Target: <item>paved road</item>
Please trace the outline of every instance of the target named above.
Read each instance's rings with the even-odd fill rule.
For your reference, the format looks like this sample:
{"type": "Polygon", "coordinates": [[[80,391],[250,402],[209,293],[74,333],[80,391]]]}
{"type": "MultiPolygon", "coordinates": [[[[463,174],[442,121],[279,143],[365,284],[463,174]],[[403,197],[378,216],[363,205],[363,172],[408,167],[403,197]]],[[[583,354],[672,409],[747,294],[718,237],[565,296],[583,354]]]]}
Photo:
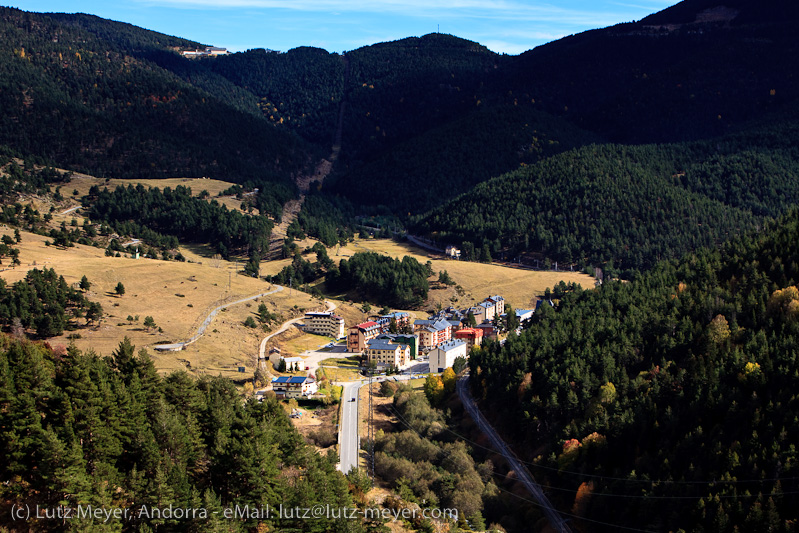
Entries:
{"type": "MultiPolygon", "coordinates": [[[[288,330],[293,325],[303,321],[305,315],[289,320],[283,323],[279,329],[263,338],[260,344],[259,351],[259,361],[265,359],[265,349],[267,341],[273,337],[288,330]]],[[[337,307],[335,303],[329,300],[325,300],[328,312],[332,312],[337,307]]],[[[315,367],[309,369],[308,373],[313,373],[318,365],[318,360],[315,367]]],[[[337,354],[332,352],[327,355],[330,357],[337,357],[337,354]]],[[[275,285],[275,287],[279,287],[282,291],[283,287],[275,285]]]]}
{"type": "Polygon", "coordinates": [[[359,389],[365,384],[363,381],[343,383],[343,390],[341,398],[342,405],[341,412],[341,417],[339,421],[339,448],[340,464],[339,468],[345,475],[352,469],[358,469],[359,448],[358,419],[358,408],[359,402],[358,395],[359,389]],[[350,400],[355,397],[355,401],[350,400]]]}
{"type": "Polygon", "coordinates": [[[525,466],[518,459],[483,416],[479,409],[471,397],[468,388],[468,373],[457,380],[457,391],[464,406],[482,432],[488,436],[494,448],[505,457],[511,468],[515,471],[518,478],[541,507],[550,524],[557,532],[571,532],[564,519],[551,504],[541,488],[536,482],[525,466]]]}
{"type": "Polygon", "coordinates": [[[273,289],[267,292],[261,293],[222,305],[212,310],[200,326],[194,336],[185,342],[170,344],[163,344],[154,346],[154,350],[165,351],[170,351],[179,350],[188,345],[194,342],[203,335],[208,326],[219,311],[227,307],[272,294],[283,290],[283,286],[273,285],[273,289]]]}

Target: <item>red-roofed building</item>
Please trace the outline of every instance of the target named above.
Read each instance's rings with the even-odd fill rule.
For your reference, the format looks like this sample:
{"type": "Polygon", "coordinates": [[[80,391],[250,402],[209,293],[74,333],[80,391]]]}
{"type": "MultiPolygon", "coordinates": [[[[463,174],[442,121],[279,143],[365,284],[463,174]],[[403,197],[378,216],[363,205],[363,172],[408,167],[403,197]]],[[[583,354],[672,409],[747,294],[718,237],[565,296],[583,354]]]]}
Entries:
{"type": "Polygon", "coordinates": [[[349,328],[347,338],[347,351],[355,353],[363,353],[367,346],[367,341],[372,339],[381,334],[381,328],[379,324],[373,321],[368,321],[349,328]]]}
{"type": "Polygon", "coordinates": [[[474,346],[480,346],[482,342],[483,336],[483,330],[478,328],[463,328],[455,332],[454,337],[465,341],[470,349],[474,346]]]}

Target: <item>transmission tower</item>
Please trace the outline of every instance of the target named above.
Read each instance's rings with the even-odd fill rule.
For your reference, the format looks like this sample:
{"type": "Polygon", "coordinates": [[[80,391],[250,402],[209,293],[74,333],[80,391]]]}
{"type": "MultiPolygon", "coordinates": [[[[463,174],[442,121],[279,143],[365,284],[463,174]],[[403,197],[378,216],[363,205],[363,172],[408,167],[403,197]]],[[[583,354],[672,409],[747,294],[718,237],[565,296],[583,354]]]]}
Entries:
{"type": "Polygon", "coordinates": [[[373,388],[372,390],[373,377],[370,372],[368,387],[369,391],[368,408],[368,436],[367,436],[369,445],[368,466],[368,474],[371,478],[373,488],[375,484],[375,442],[374,421],[373,388]]]}

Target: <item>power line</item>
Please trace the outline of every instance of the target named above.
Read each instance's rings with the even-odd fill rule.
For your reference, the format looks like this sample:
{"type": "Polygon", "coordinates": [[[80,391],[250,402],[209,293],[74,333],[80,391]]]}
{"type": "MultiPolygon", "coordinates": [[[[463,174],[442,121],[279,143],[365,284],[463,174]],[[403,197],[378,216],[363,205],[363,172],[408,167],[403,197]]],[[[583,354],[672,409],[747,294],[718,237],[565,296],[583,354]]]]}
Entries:
{"type": "MultiPolygon", "coordinates": [[[[591,496],[613,497],[631,499],[640,499],[644,500],[651,499],[679,500],[688,499],[701,499],[707,496],[674,496],[638,495],[611,493],[598,493],[592,492],[591,496]]],[[[799,491],[779,491],[781,492],[762,493],[743,495],[711,495],[714,497],[725,499],[745,498],[763,496],[773,496],[799,494],[799,491]]],[[[418,434],[422,438],[426,438],[412,427],[408,421],[393,408],[393,412],[407,428],[418,434]]],[[[544,489],[573,493],[580,492],[576,489],[572,489],[545,485],[538,483],[544,489]]],[[[493,472],[494,475],[506,478],[512,480],[519,480],[498,472],[493,472]]],[[[472,441],[461,437],[465,441],[480,446],[472,441]]],[[[480,447],[490,451],[494,452],[497,450],[480,447]]]]}
{"type": "MultiPolygon", "coordinates": [[[[619,529],[634,531],[645,533],[657,533],[653,531],[623,526],[615,524],[585,518],[558,510],[555,511],[559,514],[567,517],[590,522],[619,529]]],[[[543,509],[545,507],[538,502],[521,496],[497,486],[497,489],[536,506],[543,509]]],[[[407,428],[414,432],[421,438],[426,439],[424,436],[419,433],[416,429],[411,426],[409,422],[392,407],[392,410],[407,428]]],[[[432,440],[427,439],[435,446],[444,454],[448,456],[452,454],[442,448],[432,440]]],[[[508,478],[510,477],[493,471],[493,474],[508,478]]]]}
{"type": "MultiPolygon", "coordinates": [[[[560,469],[522,460],[517,458],[520,463],[540,469],[556,472],[560,474],[568,474],[577,476],[602,480],[618,481],[632,483],[645,483],[653,485],[660,484],[694,484],[707,485],[730,484],[759,483],[766,483],[780,481],[790,481],[799,479],[799,476],[784,477],[772,479],[725,480],[686,481],[666,480],[654,480],[632,479],[585,473],[560,469]]],[[[479,448],[492,452],[497,452],[493,448],[489,448],[475,442],[447,427],[443,428],[455,436],[479,448]]]]}

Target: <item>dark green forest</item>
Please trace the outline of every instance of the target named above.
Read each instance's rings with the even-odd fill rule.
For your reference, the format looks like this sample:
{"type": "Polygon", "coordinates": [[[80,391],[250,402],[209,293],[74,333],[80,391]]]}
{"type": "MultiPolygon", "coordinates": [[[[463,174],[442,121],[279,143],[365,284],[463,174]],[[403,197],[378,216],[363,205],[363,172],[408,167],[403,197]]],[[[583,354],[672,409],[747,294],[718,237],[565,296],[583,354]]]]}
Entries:
{"type": "Polygon", "coordinates": [[[52,269],[39,270],[35,268],[28,272],[24,279],[10,285],[0,278],[0,322],[6,330],[13,330],[18,335],[24,335],[26,329],[33,330],[38,337],[45,338],[61,335],[66,328],[73,329],[93,323],[102,317],[102,308],[99,303],[89,301],[82,292],[70,286],[52,269]]]}
{"type": "Polygon", "coordinates": [[[433,275],[430,264],[423,265],[410,256],[405,256],[400,260],[373,252],[358,252],[348,259],[342,259],[338,266],[328,269],[325,280],[328,289],[335,292],[356,293],[364,300],[399,309],[408,309],[420,306],[427,297],[429,289],[428,277],[433,275]]]}
{"type": "MultiPolygon", "coordinates": [[[[679,261],[662,262],[630,282],[607,281],[594,291],[562,285],[552,295],[560,300],[555,309],[543,305],[528,328],[519,337],[511,335],[503,346],[492,342],[470,356],[472,390],[530,463],[530,468],[561,508],[600,522],[649,530],[722,531],[794,531],[797,523],[797,470],[799,347],[799,210],[762,230],[733,240],[718,250],[704,249],[679,261]]],[[[586,522],[587,529],[598,530],[596,525],[586,522]]]]}
{"type": "Polygon", "coordinates": [[[326,148],[333,144],[339,117],[340,104],[343,100],[346,68],[343,58],[337,54],[331,54],[322,49],[307,47],[300,47],[284,53],[275,52],[258,49],[205,61],[207,68],[254,95],[258,100],[257,104],[264,117],[271,122],[286,126],[301,136],[326,148]]]}
{"type": "Polygon", "coordinates": [[[335,458],[322,457],[306,445],[275,398],[244,403],[232,382],[221,378],[194,379],[181,372],[159,377],[145,350],[138,353],[126,338],[110,357],[22,341],[2,335],[0,339],[0,447],[0,474],[5,481],[0,487],[1,524],[16,527],[10,520],[10,501],[51,508],[78,505],[131,510],[130,520],[78,519],[35,520],[36,531],[227,531],[280,530],[325,532],[330,531],[365,532],[361,520],[255,518],[250,515],[226,520],[223,509],[249,505],[251,510],[282,505],[307,507],[324,503],[336,508],[353,506],[346,478],[335,470],[335,458]],[[152,508],[165,509],[206,509],[206,514],[167,520],[150,514],[152,508]]]}
{"type": "Polygon", "coordinates": [[[522,164],[530,164],[552,155],[596,139],[593,135],[577,129],[565,122],[527,106],[506,105],[480,109],[397,144],[394,148],[334,179],[328,190],[346,197],[361,206],[385,206],[403,218],[410,213],[424,212],[492,177],[517,168],[522,164]],[[369,186],[376,181],[381,186],[369,186]]]}
{"type": "Polygon", "coordinates": [[[799,201],[799,155],[796,150],[797,129],[793,122],[729,136],[712,141],[658,145],[592,145],[565,152],[478,185],[473,190],[417,219],[410,231],[434,237],[442,246],[453,242],[468,251],[488,246],[493,257],[513,259],[527,253],[567,264],[600,265],[617,272],[649,268],[658,260],[678,257],[696,248],[722,243],[734,235],[762,225],[765,219],[777,216],[799,201]]]}
{"type": "MultiPolygon", "coordinates": [[[[201,83],[193,85],[151,59],[152,54],[168,52],[170,59],[188,67],[190,63],[166,47],[194,48],[197,43],[171,38],[128,25],[85,16],[48,16],[1,8],[0,23],[4,37],[0,42],[0,107],[4,112],[0,125],[0,142],[27,156],[38,156],[57,163],[62,167],[103,177],[138,178],[182,176],[206,176],[237,182],[276,183],[293,194],[291,177],[305,168],[308,149],[298,137],[279,131],[259,114],[254,96],[247,112],[235,97],[201,83]]],[[[236,87],[219,76],[219,82],[232,91],[236,87]]]]}
{"type": "MultiPolygon", "coordinates": [[[[95,186],[83,200],[89,219],[105,222],[121,234],[147,236],[149,231],[158,233],[151,236],[151,241],[165,240],[158,234],[173,236],[188,242],[213,243],[217,250],[225,259],[233,252],[257,257],[268,248],[272,227],[271,221],[264,216],[250,216],[228,209],[214,200],[208,201],[192,196],[190,188],[177,186],[174,190],[168,187],[162,191],[157,188],[147,188],[140,184],[136,186],[118,187],[112,192],[95,186]]],[[[150,242],[154,245],[161,245],[161,242],[150,242]]]]}

